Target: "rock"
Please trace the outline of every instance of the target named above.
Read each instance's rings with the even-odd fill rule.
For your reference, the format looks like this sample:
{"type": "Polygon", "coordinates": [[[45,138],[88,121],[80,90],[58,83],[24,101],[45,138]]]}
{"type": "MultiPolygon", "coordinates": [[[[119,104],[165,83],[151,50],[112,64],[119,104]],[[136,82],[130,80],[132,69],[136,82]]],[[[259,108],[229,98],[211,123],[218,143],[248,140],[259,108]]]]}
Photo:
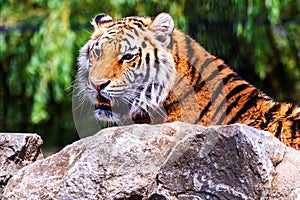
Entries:
{"type": "Polygon", "coordinates": [[[60,199],[64,200],[79,199],[141,199],[145,200],[166,199],[173,200],[196,199],[252,199],[269,198],[286,199],[298,197],[300,183],[299,164],[300,152],[287,147],[270,134],[244,125],[217,126],[205,127],[176,122],[162,125],[136,125],[104,129],[93,136],[88,137],[69,145],[59,152],[43,160],[36,161],[30,165],[19,170],[17,174],[10,179],[3,193],[3,199],[60,199]]]}
{"type": "Polygon", "coordinates": [[[0,197],[4,187],[8,181],[17,171],[25,166],[30,164],[38,159],[41,159],[43,156],[41,152],[42,139],[36,134],[29,134],[7,133],[0,133],[0,197]]]}
{"type": "Polygon", "coordinates": [[[273,183],[274,188],[273,186],[271,193],[270,191],[269,199],[280,199],[280,197],[287,197],[281,199],[287,199],[300,200],[300,152],[295,150],[291,148],[287,148],[286,151],[283,161],[279,163],[276,167],[277,175],[273,183]]]}

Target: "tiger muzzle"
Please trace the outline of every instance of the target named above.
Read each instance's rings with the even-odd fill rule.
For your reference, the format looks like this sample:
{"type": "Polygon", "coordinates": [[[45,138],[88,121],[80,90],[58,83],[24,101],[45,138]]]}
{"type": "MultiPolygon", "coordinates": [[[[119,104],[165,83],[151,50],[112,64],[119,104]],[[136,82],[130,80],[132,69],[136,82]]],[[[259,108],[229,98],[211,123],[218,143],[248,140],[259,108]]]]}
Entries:
{"type": "Polygon", "coordinates": [[[107,110],[111,110],[111,107],[113,107],[113,100],[112,102],[108,95],[108,94],[104,92],[104,89],[112,82],[109,80],[105,81],[99,80],[101,81],[96,81],[92,80],[91,82],[98,93],[96,97],[96,102],[95,109],[107,110]]]}

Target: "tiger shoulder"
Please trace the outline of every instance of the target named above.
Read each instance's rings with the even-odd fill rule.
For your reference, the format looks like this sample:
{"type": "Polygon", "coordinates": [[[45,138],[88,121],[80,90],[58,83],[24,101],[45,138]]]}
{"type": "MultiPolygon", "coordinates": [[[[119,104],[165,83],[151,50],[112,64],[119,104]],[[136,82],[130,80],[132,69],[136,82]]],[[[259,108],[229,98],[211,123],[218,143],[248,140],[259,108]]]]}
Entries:
{"type": "Polygon", "coordinates": [[[222,125],[240,123],[252,126],[259,129],[268,131],[287,145],[300,150],[300,108],[294,104],[277,102],[243,79],[221,60],[207,52],[201,45],[184,33],[174,28],[174,21],[168,13],[161,13],[155,17],[139,16],[127,17],[115,20],[104,14],[97,15],[93,20],[94,31],[89,40],[81,49],[78,59],[79,68],[77,78],[80,95],[95,105],[95,116],[97,120],[120,124],[141,123],[160,123],[180,121],[207,126],[218,124],[222,125]]]}

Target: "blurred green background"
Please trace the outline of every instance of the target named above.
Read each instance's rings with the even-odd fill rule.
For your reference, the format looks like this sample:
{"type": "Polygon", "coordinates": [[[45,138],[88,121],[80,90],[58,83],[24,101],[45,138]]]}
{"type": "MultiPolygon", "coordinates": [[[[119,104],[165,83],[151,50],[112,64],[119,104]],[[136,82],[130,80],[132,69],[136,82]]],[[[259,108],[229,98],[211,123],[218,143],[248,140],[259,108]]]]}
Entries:
{"type": "Polygon", "coordinates": [[[243,77],[275,99],[281,101],[288,101],[300,104],[300,0],[249,0],[245,1],[235,0],[220,1],[216,0],[155,0],[151,1],[125,0],[75,0],[71,1],[49,0],[29,0],[25,1],[8,0],[0,2],[0,132],[35,132],[42,136],[45,148],[59,149],[72,142],[79,139],[74,124],[72,114],[72,83],[77,71],[77,58],[79,49],[88,39],[93,30],[89,22],[97,13],[105,13],[117,18],[134,15],[145,15],[154,16],[161,12],[168,12],[173,16],[176,26],[194,38],[210,52],[223,59],[243,77]]]}

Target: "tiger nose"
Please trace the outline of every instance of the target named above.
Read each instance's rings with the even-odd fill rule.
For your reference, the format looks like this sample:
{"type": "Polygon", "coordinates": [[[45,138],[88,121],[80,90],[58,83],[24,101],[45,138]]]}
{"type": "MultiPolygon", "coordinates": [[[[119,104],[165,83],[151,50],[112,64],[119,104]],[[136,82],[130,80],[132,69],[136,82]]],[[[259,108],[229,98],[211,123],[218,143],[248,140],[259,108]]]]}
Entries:
{"type": "Polygon", "coordinates": [[[92,84],[98,92],[99,92],[109,85],[111,81],[112,80],[106,80],[100,79],[102,80],[95,79],[91,79],[91,82],[92,84]]]}

